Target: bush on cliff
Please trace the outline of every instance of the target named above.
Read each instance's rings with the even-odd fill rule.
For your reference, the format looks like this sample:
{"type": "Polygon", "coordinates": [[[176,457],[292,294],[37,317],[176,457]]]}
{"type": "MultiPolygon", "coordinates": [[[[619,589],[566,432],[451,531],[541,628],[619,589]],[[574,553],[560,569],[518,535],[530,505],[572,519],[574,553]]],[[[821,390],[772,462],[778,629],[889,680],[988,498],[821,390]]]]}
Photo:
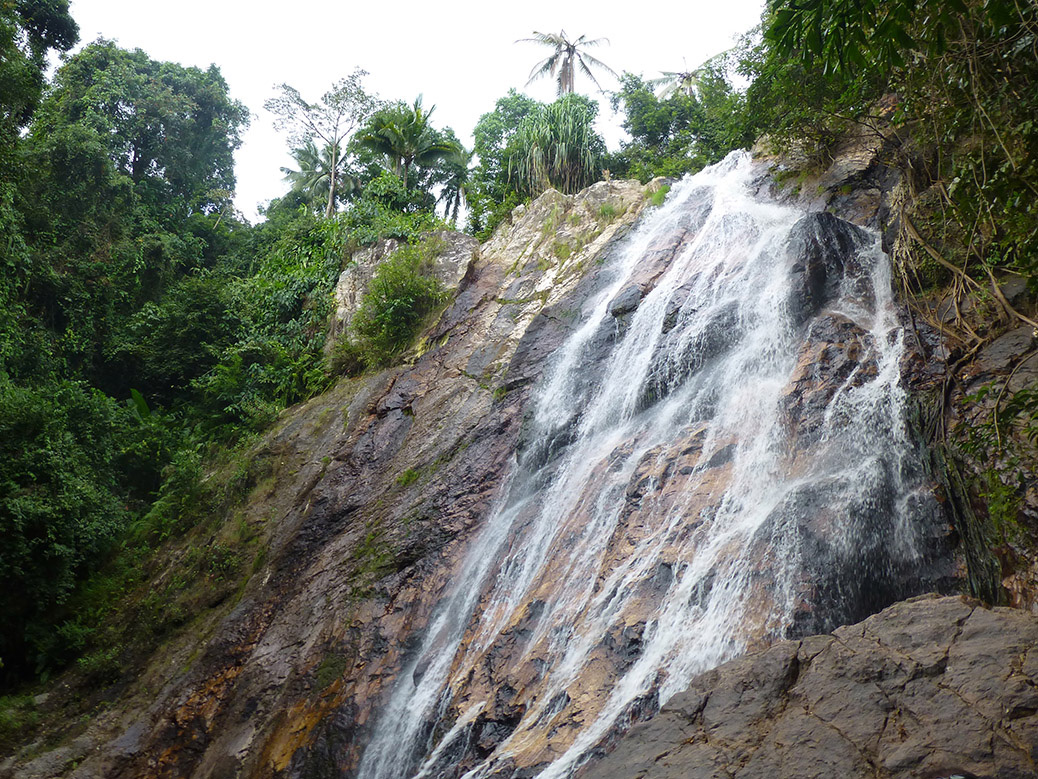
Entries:
{"type": "Polygon", "coordinates": [[[358,310],[351,323],[353,342],[345,347],[339,358],[345,362],[351,352],[360,359],[353,361],[369,368],[377,368],[387,366],[412,343],[431,313],[446,299],[446,293],[441,282],[429,273],[432,260],[439,248],[437,242],[428,240],[420,245],[410,245],[400,248],[378,267],[358,310]]]}

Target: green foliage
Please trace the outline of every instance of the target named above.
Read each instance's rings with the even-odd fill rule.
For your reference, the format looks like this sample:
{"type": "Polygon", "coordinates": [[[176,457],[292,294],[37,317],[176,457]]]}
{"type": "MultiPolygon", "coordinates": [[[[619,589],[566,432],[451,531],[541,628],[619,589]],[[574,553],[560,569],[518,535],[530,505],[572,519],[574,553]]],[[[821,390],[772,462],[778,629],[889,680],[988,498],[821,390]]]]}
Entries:
{"type": "Polygon", "coordinates": [[[295,159],[299,170],[281,167],[286,182],[290,183],[293,191],[301,194],[306,204],[316,212],[325,211],[328,207],[333,174],[335,178],[335,201],[332,205],[337,206],[339,202],[348,199],[361,188],[360,181],[345,170],[345,159],[339,161],[338,152],[332,145],[326,145],[319,151],[315,144],[309,140],[302,146],[292,150],[291,154],[295,159]]]}
{"type": "Polygon", "coordinates": [[[37,710],[31,695],[22,696],[0,696],[0,750],[7,752],[13,752],[13,748],[37,725],[41,718],[40,714],[37,710]]]}
{"type": "MultiPolygon", "coordinates": [[[[948,38],[957,34],[961,15],[967,12],[967,3],[962,0],[946,0],[923,7],[915,0],[833,0],[802,3],[791,0],[768,0],[770,17],[766,35],[776,52],[784,58],[800,58],[806,65],[820,67],[824,74],[870,68],[886,71],[906,66],[913,51],[938,56],[946,50],[948,38]],[[925,19],[918,15],[925,10],[925,19]]],[[[1001,5],[1005,10],[1012,4],[995,1],[983,4],[993,9],[1001,5]]]]}
{"type": "Polygon", "coordinates": [[[331,293],[338,276],[347,241],[348,225],[341,218],[326,220],[303,211],[293,221],[282,224],[275,240],[259,259],[252,275],[225,280],[223,289],[230,321],[222,339],[209,343],[208,371],[191,379],[191,389],[200,395],[207,425],[221,431],[221,437],[232,437],[240,424],[247,430],[259,430],[271,421],[281,408],[309,397],[324,389],[328,383],[323,354],[326,321],[332,305],[331,293]]]}
{"type": "Polygon", "coordinates": [[[745,37],[741,45],[739,72],[751,81],[745,100],[745,121],[748,131],[754,136],[765,135],[781,149],[794,148],[813,157],[820,166],[828,163],[830,150],[837,139],[843,136],[852,120],[883,94],[886,72],[872,69],[852,69],[823,73],[805,64],[801,58],[779,52],[770,44],[766,25],[763,37],[758,31],[745,37]]]}
{"type": "Polygon", "coordinates": [[[234,187],[233,152],[241,143],[239,132],[247,125],[248,109],[227,96],[227,85],[215,65],[205,71],[152,60],[140,50],[126,51],[109,42],[99,41],[89,45],[63,64],[33,126],[33,137],[43,153],[55,149],[47,141],[74,131],[98,146],[116,173],[129,177],[139,188],[138,195],[145,204],[167,209],[159,218],[183,218],[192,211],[214,212],[227,202],[234,187]]]}
{"type": "Polygon", "coordinates": [[[966,399],[972,404],[981,407],[987,406],[991,411],[959,429],[957,444],[974,462],[985,465],[974,486],[979,496],[986,505],[994,543],[1017,542],[1022,531],[1019,512],[1025,493],[1038,475],[1033,449],[1038,443],[1038,390],[1028,386],[1010,394],[1006,385],[986,384],[966,399]]]}
{"type": "Polygon", "coordinates": [[[419,474],[416,470],[408,468],[397,477],[396,482],[400,487],[406,487],[418,480],[419,474]]]}
{"type": "Polygon", "coordinates": [[[94,381],[104,375],[106,388],[125,394],[127,385],[115,386],[106,354],[116,349],[120,329],[145,302],[153,301],[187,272],[208,266],[230,238],[224,216],[234,184],[232,156],[247,115],[244,107],[229,98],[225,83],[215,67],[205,71],[152,61],[142,51],[128,52],[98,41],[67,60],[56,74],[55,81],[16,157],[21,177],[14,201],[28,256],[18,270],[23,279],[21,297],[29,316],[51,334],[53,355],[73,369],[83,368],[94,381]]]}
{"type": "Polygon", "coordinates": [[[401,102],[382,109],[372,115],[358,133],[356,138],[358,145],[385,156],[393,173],[400,177],[406,191],[413,167],[430,168],[446,159],[459,156],[463,150],[457,140],[446,136],[431,125],[430,119],[436,107],[425,109],[420,95],[410,107],[401,102]]]}
{"type": "Polygon", "coordinates": [[[508,175],[520,193],[533,198],[551,186],[567,194],[575,193],[599,179],[605,147],[603,140],[594,130],[594,121],[597,114],[597,103],[578,95],[568,94],[551,104],[540,108],[524,117],[516,131],[509,156],[508,175]]]}
{"type": "Polygon", "coordinates": [[[383,367],[389,364],[412,343],[431,313],[444,302],[446,295],[440,282],[428,274],[429,265],[438,248],[435,243],[428,241],[420,245],[402,247],[379,265],[351,323],[352,334],[364,366],[371,368],[383,367]]]}
{"type": "Polygon", "coordinates": [[[659,187],[649,195],[649,204],[654,207],[660,207],[665,201],[666,197],[670,190],[669,185],[664,185],[659,187]]]}
{"type": "Polygon", "coordinates": [[[510,211],[523,201],[514,183],[508,178],[508,162],[516,129],[526,117],[540,108],[541,104],[511,89],[508,94],[497,101],[494,111],[483,114],[473,130],[474,152],[480,161],[472,173],[468,191],[469,217],[469,229],[479,240],[485,240],[510,211]]]}
{"type": "Polygon", "coordinates": [[[351,208],[338,216],[337,221],[351,245],[364,246],[370,245],[384,238],[395,238],[410,242],[417,241],[422,234],[430,231],[447,228],[447,224],[435,216],[431,209],[431,198],[422,190],[406,189],[401,179],[388,171],[383,171],[366,185],[361,196],[351,208]]]}
{"type": "Polygon", "coordinates": [[[8,0],[0,4],[0,84],[4,85],[0,104],[0,144],[10,144],[12,134],[30,119],[37,105],[44,86],[47,53],[51,50],[68,51],[78,40],[78,26],[69,14],[69,0],[8,0]]]}
{"type": "MultiPolygon", "coordinates": [[[[343,177],[351,161],[348,141],[357,129],[380,105],[380,100],[365,91],[362,82],[367,73],[358,68],[349,75],[339,80],[317,102],[309,103],[295,88],[283,83],[279,87],[279,95],[265,102],[265,108],[275,116],[275,127],[287,132],[290,143],[298,150],[316,150],[320,146],[324,160],[311,161],[311,168],[324,167],[326,176],[324,190],[327,194],[325,217],[331,217],[335,212],[342,193],[338,184],[349,182],[350,176],[343,177]]],[[[301,165],[300,178],[294,184],[308,178],[301,165]]],[[[311,171],[310,179],[316,184],[319,178],[314,179],[311,171]]]]}
{"type": "MultiPolygon", "coordinates": [[[[804,145],[824,164],[829,147],[853,124],[871,126],[882,93],[895,93],[893,121],[914,137],[917,147],[939,151],[925,176],[936,183],[940,201],[930,206],[940,233],[947,236],[956,264],[987,283],[987,271],[1004,268],[1033,278],[1038,267],[1038,196],[1038,127],[1034,120],[1038,105],[1038,6],[1004,0],[956,0],[948,3],[922,4],[911,1],[854,3],[841,1],[832,3],[771,2],[761,42],[746,49],[743,71],[754,79],[748,94],[754,128],[768,131],[781,146],[804,145]]],[[[941,235],[923,235],[940,244],[941,235]]]]}
{"type": "Polygon", "coordinates": [[[623,125],[632,139],[606,162],[614,174],[637,178],[644,183],[657,176],[676,177],[698,170],[721,159],[732,150],[749,146],[753,138],[747,122],[743,95],[733,88],[725,75],[725,60],[717,60],[699,67],[694,87],[664,91],[668,96],[664,99],[658,98],[647,81],[626,72],[621,80],[621,89],[612,98],[613,108],[625,112],[623,125]]]}
{"type": "Polygon", "coordinates": [[[46,666],[65,650],[56,646],[43,628],[47,617],[70,597],[78,580],[100,567],[129,525],[133,504],[150,499],[149,490],[156,486],[161,461],[168,456],[169,440],[160,426],[140,420],[134,411],[81,384],[63,381],[32,389],[0,379],[0,532],[5,540],[0,550],[0,592],[4,593],[4,607],[0,612],[0,653],[8,679],[46,666]]]}
{"type": "Polygon", "coordinates": [[[137,384],[130,392],[137,390],[164,406],[170,407],[193,397],[193,385],[217,365],[222,354],[234,341],[241,325],[233,313],[231,290],[226,278],[210,271],[182,278],[173,284],[160,301],[145,303],[129,320],[116,342],[109,350],[109,361],[137,384]]]}

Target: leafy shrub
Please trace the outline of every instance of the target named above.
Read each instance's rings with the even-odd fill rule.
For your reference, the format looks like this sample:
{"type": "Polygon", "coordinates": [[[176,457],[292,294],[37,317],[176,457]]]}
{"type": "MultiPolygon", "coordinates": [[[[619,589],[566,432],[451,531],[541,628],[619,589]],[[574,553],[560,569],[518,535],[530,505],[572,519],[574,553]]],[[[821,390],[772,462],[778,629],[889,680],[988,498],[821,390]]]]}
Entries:
{"type": "Polygon", "coordinates": [[[6,696],[0,697],[0,750],[5,752],[16,745],[40,720],[41,716],[36,709],[32,696],[6,696]]]}
{"type": "Polygon", "coordinates": [[[660,207],[665,201],[666,197],[670,190],[669,185],[663,185],[658,188],[649,195],[649,204],[654,207],[660,207]]]}
{"type": "Polygon", "coordinates": [[[442,284],[428,273],[429,258],[438,249],[427,242],[421,246],[407,246],[397,250],[391,257],[379,265],[351,325],[356,347],[365,366],[372,368],[383,367],[389,364],[411,344],[430,314],[445,300],[446,294],[442,284]]]}

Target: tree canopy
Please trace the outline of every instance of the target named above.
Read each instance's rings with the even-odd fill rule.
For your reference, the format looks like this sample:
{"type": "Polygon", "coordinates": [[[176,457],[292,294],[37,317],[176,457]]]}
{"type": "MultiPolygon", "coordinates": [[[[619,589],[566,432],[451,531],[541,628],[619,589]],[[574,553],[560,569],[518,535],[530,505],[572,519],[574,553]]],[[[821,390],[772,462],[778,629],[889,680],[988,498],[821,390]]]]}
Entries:
{"type": "Polygon", "coordinates": [[[66,52],[79,40],[78,26],[69,13],[69,0],[8,0],[0,4],[0,96],[0,129],[8,133],[29,121],[43,90],[47,53],[52,50],[66,52]]]}
{"type": "Polygon", "coordinates": [[[358,132],[356,138],[357,144],[385,157],[392,171],[402,179],[403,185],[407,188],[412,168],[416,166],[428,168],[453,155],[458,156],[463,150],[456,139],[449,138],[435,129],[429,121],[436,107],[425,109],[420,95],[411,106],[401,102],[383,108],[373,114],[358,132]]]}
{"type": "Polygon", "coordinates": [[[336,210],[339,172],[346,163],[346,156],[343,151],[347,141],[360,126],[380,105],[378,98],[366,92],[362,84],[367,72],[358,68],[349,75],[339,80],[316,102],[308,102],[296,88],[284,83],[279,86],[279,95],[266,101],[264,107],[275,116],[275,126],[287,133],[289,141],[295,148],[304,148],[308,143],[330,150],[330,172],[326,216],[331,216],[336,210]]]}

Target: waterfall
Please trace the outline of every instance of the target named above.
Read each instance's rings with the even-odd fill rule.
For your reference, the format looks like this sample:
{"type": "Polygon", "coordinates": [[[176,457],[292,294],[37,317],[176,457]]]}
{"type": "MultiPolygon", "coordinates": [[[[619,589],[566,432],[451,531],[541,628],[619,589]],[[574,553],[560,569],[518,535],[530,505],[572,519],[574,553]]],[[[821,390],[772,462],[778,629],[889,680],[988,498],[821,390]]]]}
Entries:
{"type": "Polygon", "coordinates": [[[600,274],[597,290],[585,303],[580,324],[557,352],[534,397],[518,458],[495,509],[471,545],[416,652],[402,670],[360,762],[361,779],[507,775],[568,777],[609,734],[656,709],[702,671],[782,636],[828,629],[919,588],[922,525],[934,519],[904,424],[905,393],[900,382],[903,342],[891,296],[889,267],[875,236],[825,214],[812,214],[753,195],[762,173],[743,152],[675,185],[666,203],[645,216],[600,274]]]}

